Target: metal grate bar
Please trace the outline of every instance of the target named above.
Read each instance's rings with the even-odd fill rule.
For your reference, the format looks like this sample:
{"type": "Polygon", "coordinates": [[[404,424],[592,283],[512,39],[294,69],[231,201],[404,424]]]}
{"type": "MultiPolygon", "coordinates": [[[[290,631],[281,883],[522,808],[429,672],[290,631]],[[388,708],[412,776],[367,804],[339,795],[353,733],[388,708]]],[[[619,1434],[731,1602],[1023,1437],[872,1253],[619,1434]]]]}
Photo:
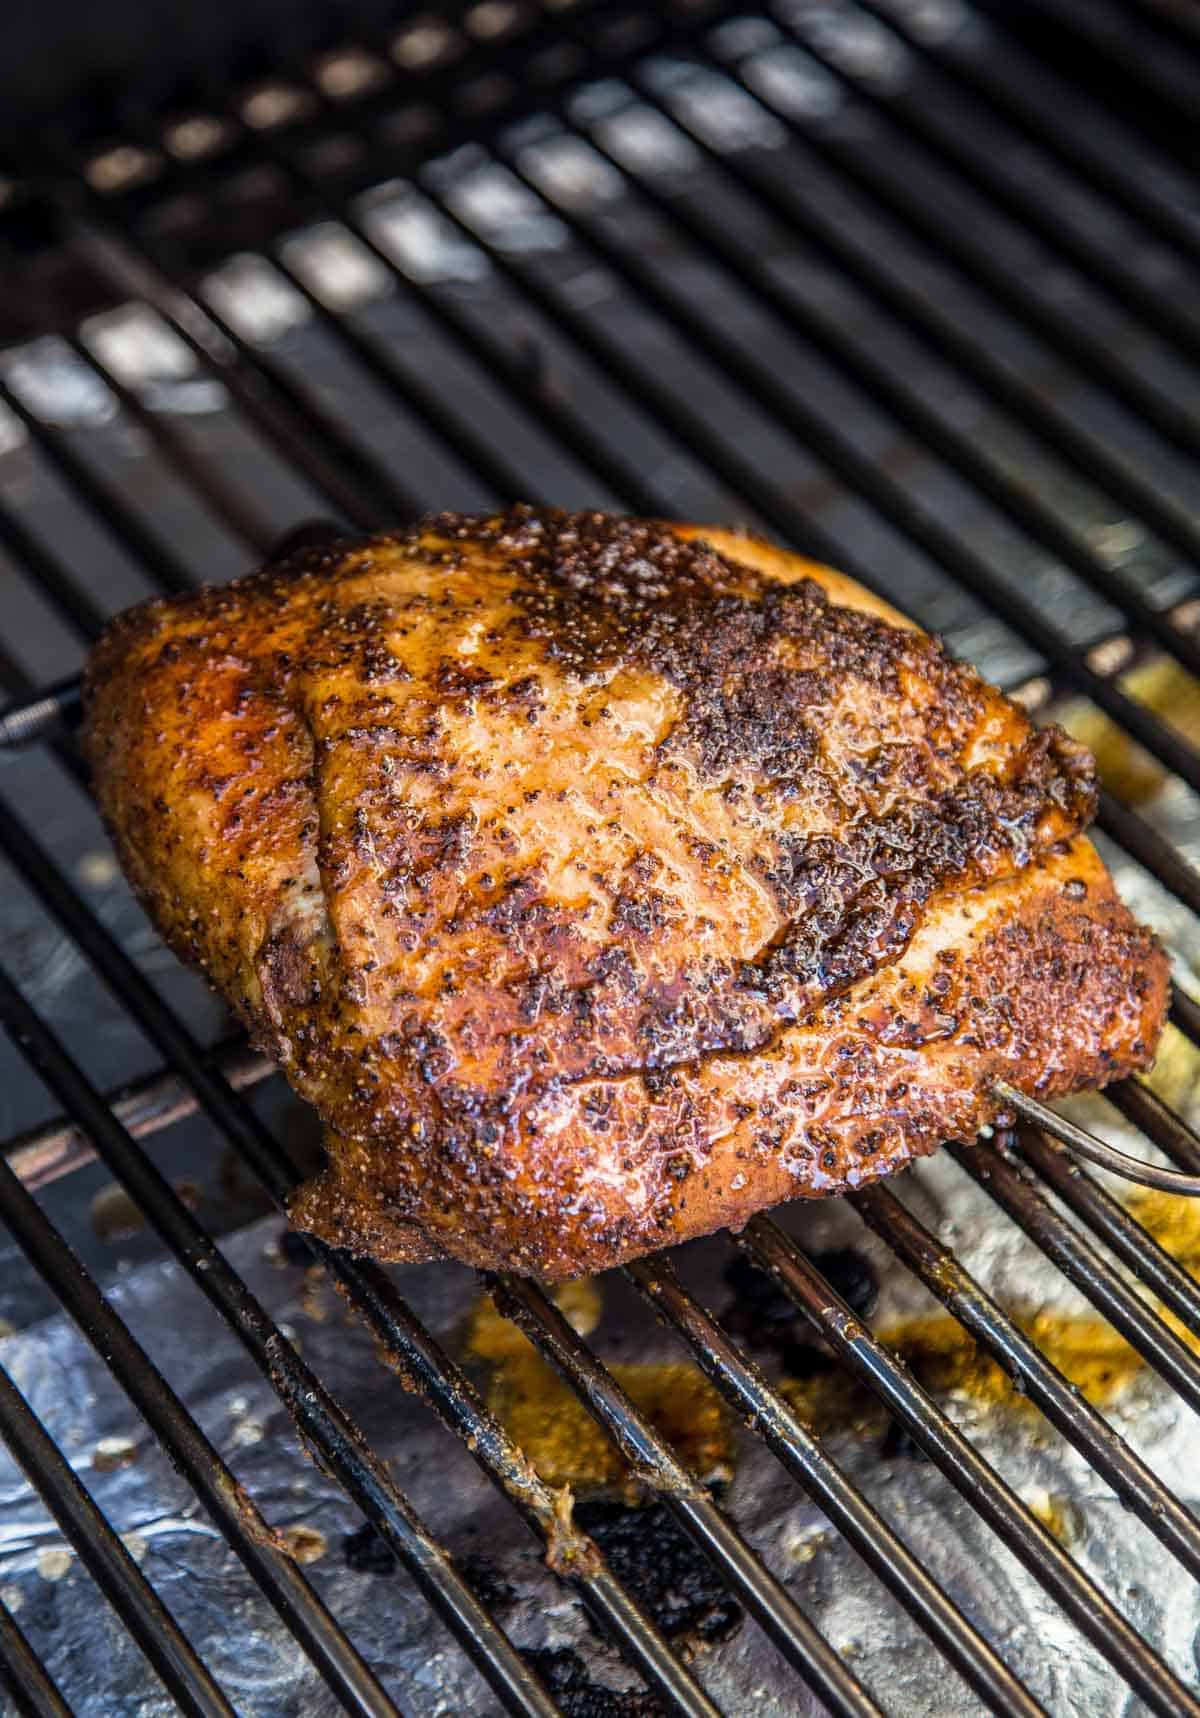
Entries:
{"type": "Polygon", "coordinates": [[[0,1687],[10,1695],[16,1712],[24,1718],[73,1718],[71,1711],[17,1624],[7,1606],[0,1600],[0,1687]]]}
{"type": "Polygon", "coordinates": [[[1168,1718],[1200,1713],[1200,1702],[1169,1670],[1012,1491],[908,1373],[867,1330],[796,1245],[769,1219],[754,1217],[739,1240],[801,1308],[835,1352],[881,1400],[1038,1581],[1150,1708],[1168,1718]]]}
{"type": "Polygon", "coordinates": [[[951,1144],[946,1148],[998,1205],[1007,1212],[1066,1276],[1195,1411],[1200,1412],[1200,1361],[1139,1295],[1113,1274],[1095,1248],[1056,1212],[1029,1182],[1022,1178],[1007,1159],[998,1135],[984,1152],[976,1145],[951,1144]]]}
{"type": "Polygon", "coordinates": [[[1200,1044],[1200,1005],[1177,986],[1173,986],[1170,1013],[1170,1019],[1193,1043],[1200,1044]]]}
{"type": "MultiPolygon", "coordinates": [[[[1200,57],[1200,42],[1195,29],[1195,19],[1190,16],[1186,4],[1178,8],[1173,5],[1171,0],[1132,0],[1140,24],[1147,24],[1175,49],[1181,48],[1193,58],[1200,57]]],[[[1123,5],[1129,0],[1122,0],[1123,5]]]]}
{"type": "Polygon", "coordinates": [[[1200,1576],[1200,1524],[1103,1418],[1060,1373],[943,1244],[885,1187],[873,1187],[848,1199],[863,1220],[993,1356],[1064,1437],[1068,1439],[1190,1573],[1200,1576]]]}
{"type": "MultiPolygon", "coordinates": [[[[1200,1139],[1166,1104],[1150,1086],[1140,1079],[1128,1079],[1105,1089],[1105,1097],[1158,1144],[1167,1156],[1186,1169],[1200,1170],[1200,1139]]],[[[1177,992],[1172,1010],[1189,1006],[1175,1023],[1193,1043],[1200,1042],[1196,1029],[1200,1022],[1192,1016],[1197,1006],[1182,992],[1177,992]]]]}
{"type": "MultiPolygon", "coordinates": [[[[309,281],[303,269],[287,259],[286,243],[271,246],[270,262],[300,296],[321,327],[363,373],[383,389],[445,447],[465,470],[474,472],[499,500],[538,499],[527,494],[527,475],[516,467],[492,440],[479,433],[470,422],[452,412],[441,395],[398,361],[386,340],[364,330],[333,310],[309,281]]],[[[416,517],[422,510],[415,498],[396,489],[390,470],[355,442],[355,457],[369,472],[372,489],[389,496],[400,518],[416,517]]],[[[293,157],[266,133],[254,135],[253,141],[261,158],[302,186],[305,180],[295,167],[293,157]]],[[[208,179],[201,167],[182,165],[175,172],[180,184],[207,192],[208,179]]],[[[143,234],[140,240],[157,268],[172,272],[164,247],[150,244],[143,234]]],[[[223,332],[232,333],[227,322],[219,322],[223,332]]],[[[106,215],[110,213],[107,203],[100,204],[106,215]]],[[[318,218],[323,211],[315,209],[312,218],[318,218]]]]}
{"type": "MultiPolygon", "coordinates": [[[[28,1190],[35,1191],[95,1159],[95,1151],[85,1133],[70,1118],[60,1117],[6,1140],[3,1155],[28,1190]]],[[[163,1069],[103,1094],[104,1101],[135,1139],[144,1139],[195,1113],[200,1107],[198,1098],[173,1070],[163,1069]]],[[[207,1058],[234,1091],[249,1087],[279,1073],[275,1064],[251,1049],[240,1037],[217,1044],[207,1058]]]]}
{"type": "Polygon", "coordinates": [[[1200,874],[1165,837],[1133,809],[1124,805],[1105,789],[1100,788],[1097,826],[1190,910],[1200,917],[1200,874]]]}
{"type": "MultiPolygon", "coordinates": [[[[1200,239],[1176,206],[1162,198],[1153,183],[1126,168],[1123,153],[1096,148],[1085,134],[1073,127],[1069,133],[1056,124],[1038,99],[1030,97],[1017,78],[998,70],[994,56],[957,54],[950,43],[933,44],[896,6],[876,0],[856,0],[856,4],[897,36],[926,64],[935,68],[947,83],[964,88],[1100,195],[1114,202],[1135,224],[1147,226],[1158,239],[1200,264],[1200,239]]],[[[1089,122],[1106,131],[1117,131],[1128,139],[1132,134],[1109,109],[1088,100],[1089,122]]],[[[1136,141],[1144,149],[1148,140],[1139,136],[1136,141]]],[[[1071,92],[1078,101],[1078,85],[1071,92]]]]}
{"type": "Polygon", "coordinates": [[[49,601],[62,619],[89,642],[95,641],[103,629],[108,618],[87,592],[76,586],[61,568],[56,560],[6,508],[0,508],[0,547],[33,576],[41,592],[49,601]]]}
{"type": "Polygon", "coordinates": [[[236,1718],[235,1712],[123,1544],[85,1490],[4,1369],[0,1367],[0,1435],[42,1497],[66,1537],[180,1707],[193,1718],[236,1718]]]}
{"type": "Polygon", "coordinates": [[[626,1266],[626,1274],[651,1306],[684,1339],[704,1371],[743,1419],[758,1433],[900,1603],[906,1607],[994,1712],[1008,1714],[1041,1712],[1041,1707],[1015,1678],[982,1637],[836,1465],[784,1399],[773,1390],[757,1366],[740,1352],[709,1313],[684,1289],[666,1256],[626,1266]]]}
{"type": "MultiPolygon", "coordinates": [[[[810,199],[802,200],[803,174],[784,184],[748,159],[715,151],[685,112],[670,107],[670,118],[731,180],[795,232],[936,357],[955,368],[1088,481],[1108,492],[1188,560],[1200,560],[1200,532],[1191,516],[1144,479],[1128,461],[1117,456],[1015,370],[938,308],[934,301],[912,287],[810,199]]],[[[787,128],[789,140],[845,182],[865,190],[839,152],[820,130],[770,101],[768,93],[751,84],[744,69],[722,57],[721,69],[736,79],[740,90],[787,128]]],[[[634,71],[629,81],[642,97],[658,104],[661,98],[654,84],[634,71]]]]}
{"type": "MultiPolygon", "coordinates": [[[[1071,223],[1057,219],[1037,199],[1015,188],[988,152],[975,146],[960,130],[930,117],[930,111],[903,91],[883,92],[868,78],[855,70],[851,60],[827,49],[817,35],[792,19],[786,26],[807,52],[852,94],[917,141],[928,156],[1067,261],[1090,283],[1097,283],[1121,308],[1194,360],[1200,356],[1200,328],[1169,299],[1156,292],[1120,262],[1117,253],[1084,237],[1071,223]]],[[[1200,452],[1200,423],[1156,388],[1146,394],[1146,382],[1093,339],[1074,340],[1071,349],[1091,367],[1093,353],[1104,351],[1122,390],[1134,389],[1129,398],[1153,398],[1153,416],[1138,405],[1138,411],[1185,451],[1200,452]]],[[[1061,313],[1053,311],[1047,319],[1045,301],[1022,292],[1037,309],[1038,320],[1051,330],[1056,344],[1062,344],[1057,328],[1061,313]]],[[[778,6],[770,12],[778,19],[778,6]]]]}
{"type": "MultiPolygon", "coordinates": [[[[1019,276],[1000,267],[985,246],[952,222],[940,221],[919,194],[899,178],[879,174],[856,160],[856,177],[931,246],[932,250],[1060,354],[1066,354],[1090,379],[1096,381],[1167,442],[1192,459],[1200,458],[1200,425],[1195,416],[1136,371],[1074,318],[1027,288],[1019,276]]],[[[797,35],[794,28],[790,31],[805,50],[858,98],[891,113],[882,97],[851,75],[812,38],[797,35]]],[[[1132,313],[1144,312],[1140,285],[1102,262],[1090,265],[1113,297],[1132,313]]],[[[942,149],[940,142],[928,146],[935,159],[970,182],[975,167],[942,149]]],[[[1032,228],[1035,218],[1031,201],[1013,197],[1016,218],[1032,228]]],[[[903,114],[904,125],[919,141],[928,128],[910,107],[903,114]]],[[[1056,244],[1066,255],[1071,242],[1064,226],[1057,231],[1056,244]]],[[[984,193],[996,201],[1000,186],[988,186],[984,193]]],[[[1170,337],[1179,344],[1183,330],[1173,328],[1170,337]]],[[[846,163],[857,158],[838,147],[846,163]]],[[[1196,331],[1189,328],[1189,347],[1197,338],[1196,331]]]]}
{"type": "MultiPolygon", "coordinates": [[[[388,278],[417,303],[488,376],[501,375],[508,389],[520,398],[524,410],[536,421],[553,431],[559,443],[573,454],[582,467],[596,473],[617,498],[637,510],[654,516],[663,507],[663,498],[648,485],[640,471],[619,456],[592,430],[586,417],[572,409],[551,390],[541,386],[506,344],[485,337],[453,303],[398,267],[396,259],[373,237],[368,224],[343,197],[327,198],[316,177],[292,154],[260,137],[254,140],[276,166],[318,200],[318,213],[340,222],[388,272],[388,278]]],[[[506,472],[505,481],[492,484],[498,494],[530,500],[528,475],[521,473],[506,472]]],[[[486,464],[475,468],[487,472],[486,464]]]]}
{"type": "Polygon", "coordinates": [[[207,1438],[59,1234],[5,1162],[0,1162],[0,1219],[114,1375],[276,1611],[320,1671],[346,1711],[370,1718],[399,1718],[398,1711],[207,1438]]]}
{"type": "Polygon", "coordinates": [[[462,1440],[484,1472],[512,1502],[535,1533],[546,1542],[553,1569],[576,1587],[594,1618],[676,1712],[709,1718],[716,1710],[655,1629],[608,1570],[598,1549],[580,1529],[563,1521],[560,1497],[544,1484],[529,1461],[484,1406],[470,1382],[405,1304],[384,1272],[370,1263],[351,1263],[343,1254],[312,1241],[312,1251],[346,1289],[348,1299],[396,1365],[419,1380],[438,1416],[462,1440]]]}
{"type": "MultiPolygon", "coordinates": [[[[637,193],[668,225],[685,234],[706,257],[716,258],[743,294],[759,301],[786,329],[834,365],[1004,513],[1025,533],[1102,595],[1121,607],[1134,624],[1194,673],[1200,675],[1200,642],[1173,624],[1168,614],[1147,602],[1134,587],[1120,581],[1103,560],[1030,487],[1016,479],[953,428],[916,391],[867,354],[834,317],[805,302],[794,292],[778,285],[746,249],[733,243],[715,219],[660,191],[646,172],[633,171],[594,131],[566,118],[567,129],[587,142],[607,163],[636,185],[637,193]]],[[[658,100],[655,109],[671,122],[673,114],[666,104],[658,100]]],[[[784,391],[791,413],[792,395],[784,391]]],[[[644,80],[634,80],[644,90],[644,80]]]]}
{"type": "Polygon", "coordinates": [[[8,978],[0,972],[0,1018],[17,1048],[63,1105],[91,1135],[99,1154],[189,1275],[238,1338],[287,1407],[301,1435],[390,1544],[510,1712],[546,1718],[556,1710],[497,1625],[455,1571],[449,1557],[424,1528],[378,1458],[266,1314],[205,1231],[109,1111],[73,1061],[8,978]]]}
{"type": "MultiPolygon", "coordinates": [[[[167,464],[189,489],[195,492],[231,535],[258,557],[266,557],[277,535],[253,501],[240,494],[213,463],[197,456],[169,414],[148,408],[135,389],[124,382],[109,365],[103,363],[78,334],[68,333],[61,336],[75,357],[98,377],[137,426],[148,435],[167,464]]],[[[37,419],[34,431],[40,446],[50,440],[46,426],[37,419]]]]}
{"type": "Polygon", "coordinates": [[[150,570],[158,586],[171,593],[186,591],[194,584],[174,553],[129,509],[114,488],[96,476],[60,436],[52,432],[6,380],[0,377],[0,403],[17,417],[54,470],[70,485],[134,560],[150,570]]]}
{"type": "Polygon", "coordinates": [[[395,515],[408,516],[418,509],[391,478],[378,489],[361,453],[335,421],[292,383],[280,365],[268,354],[251,348],[216,310],[179,291],[149,257],[131,248],[112,222],[106,204],[95,209],[93,220],[65,217],[66,237],[98,277],[119,296],[149,303],[204,365],[216,372],[247,419],[290,465],[299,470],[340,516],[369,531],[395,515]]]}
{"type": "Polygon", "coordinates": [[[619,1447],[637,1477],[665,1502],[684,1529],[709,1556],[726,1581],[778,1647],[834,1713],[857,1717],[881,1713],[878,1706],[739,1534],[708,1493],[678,1462],[671,1450],[553,1304],[530,1282],[510,1275],[483,1277],[500,1311],[512,1318],[576,1391],[592,1415],[619,1447]]]}
{"type": "MultiPolygon", "coordinates": [[[[1081,43],[1089,53],[1110,67],[1123,81],[1138,87],[1153,105],[1153,110],[1172,115],[1185,126],[1196,117],[1189,106],[1183,91],[1172,78],[1163,74],[1162,65],[1169,62],[1127,53],[1128,41],[1123,37],[1114,40],[1105,26],[1105,17],[1112,18],[1112,8],[1104,6],[1063,5],[1060,0],[1042,0],[1039,9],[1046,24],[1051,24],[1074,44],[1081,43]]],[[[1008,32],[1013,23],[1019,28],[1021,19],[1006,20],[1007,5],[983,0],[989,17],[1008,32]]]]}
{"type": "Polygon", "coordinates": [[[1041,1133],[1031,1128],[1021,1139],[1021,1153],[1065,1205],[1089,1227],[1195,1336],[1200,1336],[1200,1296],[1195,1279],[1081,1166],[1075,1165],[1041,1133]]]}
{"type": "MultiPolygon", "coordinates": [[[[1200,792],[1200,757],[1177,733],[1089,666],[1086,660],[1032,604],[1010,589],[997,590],[989,565],[940,521],[935,512],[892,479],[822,415],[781,386],[777,374],[711,320],[696,311],[688,295],[659,277],[636,253],[610,242],[596,227],[559,204],[550,204],[560,220],[671,327],[685,331],[701,353],[717,354],[729,378],[762,403],[814,454],[959,584],[1023,636],[1063,674],[1176,775],[1200,792]]],[[[766,515],[796,542],[812,537],[812,523],[792,504],[763,489],[760,478],[740,453],[710,433],[706,425],[692,424],[688,440],[733,488],[766,515]]],[[[619,350],[615,342],[586,329],[522,268],[515,271],[530,296],[574,338],[609,351],[600,361],[613,366],[619,350]]],[[[501,151],[500,158],[535,195],[541,189],[510,151],[501,151]]],[[[879,583],[854,568],[854,576],[872,589],[879,583]]],[[[500,253],[474,233],[494,263],[500,253]]],[[[845,567],[847,557],[834,547],[826,553],[845,567]]],[[[672,406],[683,422],[688,415],[677,397],[672,406]]],[[[649,395],[649,377],[644,374],[641,393],[649,395]]]]}

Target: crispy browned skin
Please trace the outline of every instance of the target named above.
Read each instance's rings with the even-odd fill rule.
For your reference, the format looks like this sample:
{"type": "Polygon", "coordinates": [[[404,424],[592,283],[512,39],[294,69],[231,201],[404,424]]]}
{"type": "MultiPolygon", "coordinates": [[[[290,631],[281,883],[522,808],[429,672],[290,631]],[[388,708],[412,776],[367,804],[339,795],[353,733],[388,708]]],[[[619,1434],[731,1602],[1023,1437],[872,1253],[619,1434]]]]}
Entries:
{"type": "Polygon", "coordinates": [[[313,553],[228,587],[135,609],[108,629],[89,670],[87,742],[99,798],[129,875],[174,949],[203,968],[327,1123],[330,1166],[296,1198],[293,1220],[335,1242],[387,1259],[445,1255],[554,1276],[588,1271],[746,1217],[783,1198],[855,1188],[996,1117],[995,1077],[1043,1096],[1101,1084],[1149,1063],[1164,1019],[1166,960],[1123,907],[1083,830],[1093,811],[1091,759],[1056,728],[1037,732],[1018,709],[880,601],[838,575],[727,531],[521,510],[499,517],[434,519],[408,532],[313,553]]]}

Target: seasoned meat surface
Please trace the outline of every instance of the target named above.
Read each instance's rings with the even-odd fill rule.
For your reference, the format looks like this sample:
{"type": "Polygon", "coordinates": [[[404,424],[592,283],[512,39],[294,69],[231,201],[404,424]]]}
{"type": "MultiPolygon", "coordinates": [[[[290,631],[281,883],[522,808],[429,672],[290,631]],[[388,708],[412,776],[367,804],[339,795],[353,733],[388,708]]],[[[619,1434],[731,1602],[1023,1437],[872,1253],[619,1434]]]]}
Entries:
{"type": "Polygon", "coordinates": [[[497,516],[432,518],[408,531],[308,552],[230,586],[136,608],[111,625],[88,668],[86,739],[99,800],[130,878],[176,952],[203,968],[327,1124],[328,1169],[296,1197],[293,1220],[334,1242],[387,1259],[439,1256],[557,1276],[593,1270],[747,1216],[784,1198],[856,1188],[995,1118],[997,1076],[1041,1097],[1103,1083],[1149,1063],[1163,1023],[1165,957],[1121,905],[1084,830],[1095,808],[1091,758],[1058,729],[1035,730],[1021,711],[887,605],[834,572],[729,531],[518,508],[497,516]]]}

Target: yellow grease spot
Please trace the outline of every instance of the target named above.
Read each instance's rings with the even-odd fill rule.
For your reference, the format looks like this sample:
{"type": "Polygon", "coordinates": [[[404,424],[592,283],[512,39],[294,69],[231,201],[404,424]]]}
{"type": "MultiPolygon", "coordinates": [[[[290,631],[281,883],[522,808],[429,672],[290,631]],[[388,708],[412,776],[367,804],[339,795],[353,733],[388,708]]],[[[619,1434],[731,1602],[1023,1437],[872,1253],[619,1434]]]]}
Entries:
{"type": "Polygon", "coordinates": [[[1130,1196],[1126,1202],[1130,1216],[1143,1226],[1157,1243],[1193,1275],[1200,1273],[1200,1201],[1154,1190],[1139,1191],[1130,1196]]]}
{"type": "Polygon", "coordinates": [[[1056,1494],[1045,1491],[1040,1491],[1024,1499],[1030,1511],[1060,1543],[1067,1544],[1077,1535],[1077,1527],[1070,1501],[1056,1494]]]}
{"type": "MultiPolygon", "coordinates": [[[[1002,1368],[950,1316],[932,1315],[888,1327],[878,1332],[880,1341],[901,1359],[927,1391],[940,1398],[956,1397],[983,1404],[1029,1411],[1031,1406],[1015,1388],[1002,1368]]],[[[1100,1320],[1061,1317],[1046,1313],[1015,1319],[1045,1355],[1096,1406],[1112,1403],[1142,1367],[1141,1358],[1118,1334],[1100,1320]]],[[[871,1435],[885,1428],[887,1414],[874,1395],[841,1369],[804,1380],[784,1379],[779,1389],[814,1432],[849,1430],[871,1435]]]]}
{"type": "Polygon", "coordinates": [[[323,1556],[328,1548],[326,1537],[320,1530],[299,1522],[283,1528],[280,1536],[286,1551],[297,1564],[305,1565],[313,1563],[323,1556]]]}
{"type": "MultiPolygon", "coordinates": [[[[485,1295],[477,1300],[471,1314],[467,1338],[468,1349],[478,1357],[497,1362],[519,1355],[535,1352],[516,1324],[498,1312],[490,1298],[485,1295]]],[[[582,1278],[556,1285],[552,1293],[553,1301],[578,1335],[587,1337],[597,1328],[602,1314],[602,1296],[594,1279],[582,1278]]]]}
{"type": "MultiPolygon", "coordinates": [[[[474,1308],[468,1335],[468,1349],[494,1366],[487,1393],[488,1406],[531,1460],[539,1475],[551,1486],[583,1489],[619,1486],[635,1496],[637,1487],[622,1455],[571,1390],[512,1322],[498,1313],[488,1297],[481,1297],[474,1308]]],[[[693,1473],[703,1480],[732,1478],[734,1455],[730,1421],[719,1394],[696,1367],[687,1363],[655,1364],[613,1364],[608,1370],[693,1473]]],[[[575,1328],[585,1335],[598,1325],[602,1307],[600,1292],[592,1281],[567,1283],[554,1290],[555,1301],[575,1328]]]]}
{"type": "Polygon", "coordinates": [[[1153,1067],[1144,1078],[1146,1084],[1172,1108],[1186,1115],[1195,1106],[1197,1092],[1200,1088],[1200,1051],[1176,1028],[1169,1022],[1162,1037],[1153,1067]]]}

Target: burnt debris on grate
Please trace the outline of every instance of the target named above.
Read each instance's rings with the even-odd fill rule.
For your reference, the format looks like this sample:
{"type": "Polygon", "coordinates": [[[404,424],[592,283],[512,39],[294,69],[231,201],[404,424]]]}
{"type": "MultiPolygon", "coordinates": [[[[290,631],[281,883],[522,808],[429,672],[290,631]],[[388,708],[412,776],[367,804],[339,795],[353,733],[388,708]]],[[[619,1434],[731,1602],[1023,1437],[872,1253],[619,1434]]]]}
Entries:
{"type": "MultiPolygon", "coordinates": [[[[695,1295],[664,1261],[631,1267],[629,1283],[757,1435],[727,1498],[698,1491],[597,1358],[530,1286],[508,1285],[532,1338],[664,1493],[649,1504],[586,1498],[569,1518],[446,1349],[466,1280],[439,1292],[282,1235],[270,1307],[316,1264],[362,1322],[369,1390],[335,1349],[336,1315],[305,1327],[301,1353],[206,1229],[235,1223],[233,1207],[179,1203],[180,1156],[219,1148],[276,1204],[291,1185],[298,1111],[151,939],[105,862],[71,735],[81,650],[117,606],[239,571],[296,520],[324,515],[365,530],[421,510],[523,498],[752,522],[859,575],[874,566],[893,597],[1002,681],[1090,711],[1107,776],[1101,823],[1145,912],[1191,960],[1197,946],[1195,675],[1200,371],[1191,193],[1200,54],[1186,21],[1149,0],[933,9],[903,0],[775,1],[751,15],[704,0],[643,10],[600,0],[567,8],[509,4],[362,24],[362,38],[201,92],[186,112],[126,104],[123,135],[54,144],[0,169],[0,689],[0,852],[11,880],[0,921],[0,1013],[13,1044],[0,1101],[17,1177],[0,1173],[6,1275],[47,1285],[22,1322],[61,1302],[181,1471],[313,1670],[282,1698],[312,1702],[318,1676],[345,1711],[421,1710],[422,1686],[518,1712],[711,1712],[786,1711],[907,1709],[900,1659],[964,1710],[1064,1710],[1053,1660],[1094,1691],[1120,1678],[1156,1713],[1200,1712],[1190,1672],[1143,1587],[1163,1589],[1162,1551],[1196,1576],[1200,1530],[1126,1425],[1075,1383],[1070,1351],[995,1299],[995,1281],[944,1245],[935,1185],[991,1211],[991,1233],[1066,1277],[1125,1369],[1200,1407],[1190,1255],[1157,1206],[1126,1205],[1038,1136],[957,1150],[927,1177],[859,1197],[804,1251],[776,1223],[758,1219],[695,1295]],[[341,1585],[296,1570],[182,1402],[124,1324],[120,1245],[77,1236],[74,1206],[110,1172],[129,1190],[182,1282],[191,1277],[351,1499],[332,1541],[341,1585]],[[908,1278],[1028,1402],[1005,1454],[1045,1462],[1044,1421],[1131,1515],[1111,1533],[1121,1558],[1069,1542],[1067,1509],[1011,1486],[966,1407],[931,1396],[867,1323],[908,1278]],[[815,1439],[799,1411],[806,1381],[851,1380],[888,1421],[867,1452],[815,1439]],[[353,1589],[384,1608],[416,1586],[442,1619],[398,1676],[353,1589]],[[445,1490],[445,1426],[455,1434],[480,1520],[532,1528],[527,1559],[472,1540],[445,1490]],[[849,1551],[835,1586],[883,1616],[874,1643],[848,1633],[812,1549],[832,1524],[849,1551]],[[760,1533],[771,1483],[812,1515],[809,1537],[760,1533]],[[892,1527],[870,1501],[878,1466],[905,1507],[892,1527]],[[984,1598],[953,1550],[961,1542],[995,1578],[984,1598]],[[392,1472],[377,1453],[394,1417],[406,1431],[392,1472]],[[984,1614],[1000,1591],[1027,1616],[984,1614]]],[[[182,1601],[104,1525],[15,1390],[5,1387],[3,1429],[134,1640],[138,1700],[163,1682],[187,1711],[226,1711],[239,1671],[182,1601]]],[[[20,1711],[97,1710],[40,1609],[16,1618],[0,1590],[0,1667],[20,1711]]],[[[1094,1111],[1194,1170],[1200,1144],[1162,1096],[1134,1082],[1094,1111]]],[[[282,1496],[301,1468],[290,1449],[264,1474],[282,1496]]],[[[1200,1043],[1197,1005],[1180,989],[1172,1018],[1200,1043]]],[[[244,1435],[239,1460],[268,1459],[272,1438],[244,1435]]]]}

